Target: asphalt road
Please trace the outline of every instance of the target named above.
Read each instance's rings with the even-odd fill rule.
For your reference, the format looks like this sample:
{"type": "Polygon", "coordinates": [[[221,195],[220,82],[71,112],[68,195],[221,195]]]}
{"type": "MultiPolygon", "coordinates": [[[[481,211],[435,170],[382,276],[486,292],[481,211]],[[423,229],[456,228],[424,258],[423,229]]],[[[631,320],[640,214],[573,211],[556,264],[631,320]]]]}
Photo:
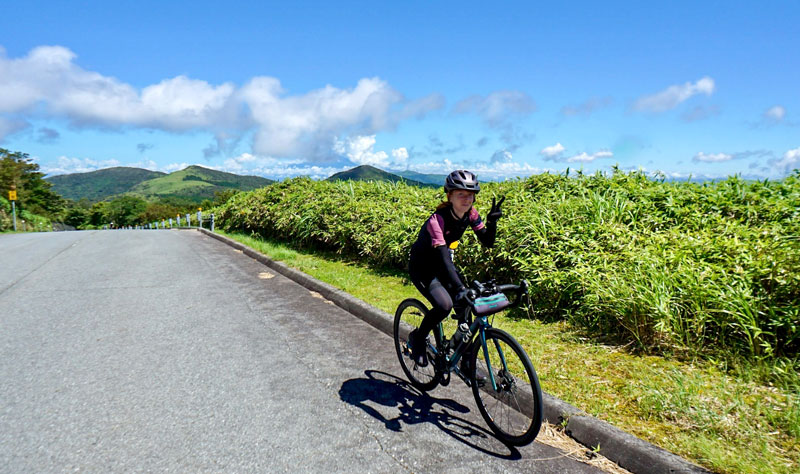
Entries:
{"type": "Polygon", "coordinates": [[[492,472],[582,473],[600,471],[566,457],[560,450],[538,443],[516,450],[497,441],[481,419],[468,388],[459,382],[422,395],[405,382],[389,338],[364,322],[228,246],[197,232],[128,230],[0,235],[0,472],[122,471],[329,472],[492,472]]]}

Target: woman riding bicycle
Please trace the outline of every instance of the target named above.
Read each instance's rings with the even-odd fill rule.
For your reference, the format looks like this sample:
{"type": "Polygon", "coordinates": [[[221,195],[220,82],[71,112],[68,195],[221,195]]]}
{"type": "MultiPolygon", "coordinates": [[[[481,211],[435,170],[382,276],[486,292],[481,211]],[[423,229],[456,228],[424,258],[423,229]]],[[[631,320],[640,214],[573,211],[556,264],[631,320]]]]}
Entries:
{"type": "Polygon", "coordinates": [[[412,282],[433,307],[426,315],[419,327],[410,334],[409,338],[413,360],[420,366],[428,365],[425,339],[432,329],[448,316],[455,303],[458,306],[465,304],[467,289],[462,278],[454,265],[450,248],[454,248],[468,227],[472,228],[483,246],[492,247],[495,241],[498,219],[503,216],[500,207],[505,198],[495,204],[494,198],[485,225],[477,211],[473,206],[480,188],[476,174],[465,170],[456,170],[448,175],[444,187],[447,201],[442,202],[422,226],[417,239],[411,248],[409,267],[409,275],[412,282]]]}

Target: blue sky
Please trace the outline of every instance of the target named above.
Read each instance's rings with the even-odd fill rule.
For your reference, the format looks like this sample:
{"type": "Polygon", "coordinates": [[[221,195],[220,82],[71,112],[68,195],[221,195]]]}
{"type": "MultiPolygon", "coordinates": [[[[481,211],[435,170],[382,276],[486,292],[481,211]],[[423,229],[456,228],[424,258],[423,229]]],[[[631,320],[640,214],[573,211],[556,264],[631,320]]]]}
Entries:
{"type": "Polygon", "coordinates": [[[31,1],[4,3],[4,26],[0,33],[0,147],[29,154],[47,174],[82,172],[113,166],[134,166],[170,172],[192,164],[278,179],[301,174],[320,178],[363,163],[386,169],[444,173],[460,167],[476,171],[484,180],[576,169],[609,171],[613,166],[663,173],[670,177],[718,178],[733,174],[762,178],[781,178],[800,164],[800,1],[744,2],[548,2],[263,2],[31,1]]]}

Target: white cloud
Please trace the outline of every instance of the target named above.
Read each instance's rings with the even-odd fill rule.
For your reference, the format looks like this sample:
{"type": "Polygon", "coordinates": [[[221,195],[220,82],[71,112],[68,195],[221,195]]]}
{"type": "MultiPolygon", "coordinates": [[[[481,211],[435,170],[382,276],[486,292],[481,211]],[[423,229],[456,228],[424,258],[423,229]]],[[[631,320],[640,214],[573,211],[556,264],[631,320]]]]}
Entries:
{"type": "Polygon", "coordinates": [[[772,165],[780,171],[785,172],[789,172],[795,169],[800,168],[800,147],[786,151],[780,160],[773,162],[772,165]]]}
{"type": "Polygon", "coordinates": [[[422,116],[444,106],[444,98],[435,94],[410,102],[380,78],[361,79],[353,89],[340,89],[329,85],[300,95],[288,95],[277,78],[255,77],[239,89],[230,83],[216,85],[183,76],[166,79],[140,90],[117,79],[84,69],[75,64],[76,54],[61,46],[43,46],[34,49],[25,57],[10,60],[0,50],[0,139],[27,126],[18,116],[64,119],[79,127],[114,127],[131,126],[177,132],[205,130],[226,141],[206,150],[211,154],[220,153],[226,143],[234,143],[249,130],[254,131],[253,153],[263,155],[322,160],[331,158],[330,150],[336,136],[356,134],[367,135],[396,127],[400,121],[422,116]]]}
{"type": "Polygon", "coordinates": [[[254,152],[274,156],[290,156],[299,154],[319,156],[330,150],[336,136],[353,129],[370,133],[395,126],[395,120],[391,112],[393,105],[400,103],[403,98],[384,81],[374,78],[360,80],[354,90],[341,90],[330,86],[299,96],[281,98],[282,90],[277,79],[263,77],[254,79],[242,89],[241,94],[246,104],[250,107],[254,120],[258,126],[254,143],[254,152]]]}
{"type": "Polygon", "coordinates": [[[457,103],[453,108],[453,112],[457,114],[475,113],[482,117],[490,126],[498,126],[509,121],[512,118],[526,116],[536,110],[536,105],[532,98],[524,92],[518,91],[498,91],[490,94],[485,98],[478,95],[471,96],[457,103]]]}
{"type": "Polygon", "coordinates": [[[731,161],[734,157],[734,155],[724,153],[708,154],[703,152],[699,152],[693,157],[693,161],[700,162],[710,162],[708,163],[731,161]]]}
{"type": "Polygon", "coordinates": [[[373,149],[376,142],[375,135],[369,136],[360,136],[352,138],[348,138],[344,141],[337,140],[334,145],[333,150],[338,154],[346,157],[352,162],[359,165],[370,165],[378,167],[383,167],[388,166],[389,162],[388,156],[386,152],[380,151],[375,152],[373,149]]]}
{"type": "Polygon", "coordinates": [[[172,131],[183,131],[198,127],[209,127],[221,119],[220,114],[235,89],[230,83],[214,87],[205,82],[180,76],[145,88],[139,93],[135,88],[116,79],[83,69],[73,63],[76,56],[69,49],[58,46],[42,46],[34,49],[23,59],[10,59],[0,56],[0,113],[29,113],[51,117],[65,117],[79,125],[90,124],[108,126],[128,125],[157,128],[172,131]]]}
{"type": "Polygon", "coordinates": [[[569,163],[576,162],[591,162],[601,158],[609,158],[613,156],[613,153],[609,151],[602,151],[591,154],[588,154],[585,152],[575,155],[564,160],[569,163]]]}
{"type": "MultiPolygon", "coordinates": [[[[146,168],[155,171],[159,171],[169,173],[176,171],[182,170],[192,165],[185,162],[180,163],[173,163],[160,167],[157,166],[146,168]]],[[[156,163],[150,162],[151,165],[155,165],[156,163]]]]}
{"type": "Polygon", "coordinates": [[[764,118],[773,121],[777,122],[782,121],[786,114],[786,109],[782,106],[776,105],[764,112],[764,118]]]}
{"type": "Polygon", "coordinates": [[[374,148],[376,141],[375,135],[363,136],[349,137],[344,140],[336,140],[333,147],[333,151],[338,155],[346,157],[353,163],[360,165],[369,165],[382,168],[405,168],[409,155],[408,150],[404,147],[393,149],[391,153],[391,159],[385,151],[375,151],[374,148]]]}
{"type": "Polygon", "coordinates": [[[437,174],[448,174],[455,169],[467,169],[477,174],[480,180],[485,180],[504,179],[514,177],[523,177],[546,172],[556,172],[556,169],[534,167],[527,163],[512,162],[514,161],[493,163],[491,162],[454,162],[449,159],[445,159],[441,161],[416,164],[411,167],[414,171],[422,173],[437,174]]]}
{"type": "Polygon", "coordinates": [[[681,103],[698,94],[702,94],[711,95],[715,89],[715,84],[713,79],[709,77],[704,77],[694,83],[687,82],[681,85],[673,85],[658,93],[640,98],[634,103],[633,108],[639,111],[658,113],[673,109],[681,103]]]}
{"type": "MultiPolygon", "coordinates": [[[[62,156],[57,159],[55,163],[39,163],[41,172],[49,176],[76,173],[83,173],[111,167],[120,166],[119,160],[95,160],[88,158],[73,158],[62,156]]],[[[39,162],[39,158],[34,160],[39,162]]]]}
{"type": "Polygon", "coordinates": [[[559,155],[565,151],[565,147],[559,142],[557,144],[543,148],[540,152],[540,154],[546,157],[554,157],[559,155]]]}
{"type": "Polygon", "coordinates": [[[409,153],[405,147],[400,148],[392,150],[392,158],[393,156],[395,166],[401,167],[405,166],[407,162],[409,157],[409,153]]]}
{"type": "Polygon", "coordinates": [[[586,163],[594,161],[598,159],[609,158],[614,154],[610,151],[604,150],[589,154],[590,153],[583,152],[567,157],[563,156],[564,147],[559,143],[551,147],[547,147],[540,152],[544,157],[544,161],[563,162],[569,163],[578,162],[586,163]]]}

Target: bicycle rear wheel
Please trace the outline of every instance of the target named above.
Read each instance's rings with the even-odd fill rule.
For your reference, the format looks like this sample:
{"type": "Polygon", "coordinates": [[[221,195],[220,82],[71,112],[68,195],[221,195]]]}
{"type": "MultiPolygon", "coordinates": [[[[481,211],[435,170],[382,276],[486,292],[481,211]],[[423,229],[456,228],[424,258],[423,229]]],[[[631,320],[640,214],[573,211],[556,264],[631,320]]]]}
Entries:
{"type": "Polygon", "coordinates": [[[538,378],[530,360],[522,347],[511,335],[498,329],[491,328],[485,331],[485,346],[481,347],[480,338],[476,340],[477,345],[471,353],[470,375],[475,382],[476,373],[488,376],[486,384],[480,388],[477,383],[472,383],[473,393],[481,415],[500,440],[511,445],[522,446],[531,443],[538,434],[542,421],[542,396],[538,378]]]}
{"type": "Polygon", "coordinates": [[[418,366],[411,358],[411,352],[408,346],[408,335],[414,329],[418,328],[427,312],[426,306],[418,300],[410,298],[403,301],[396,310],[393,329],[394,343],[401,367],[413,386],[422,391],[428,391],[436,387],[439,382],[435,372],[432,351],[428,349],[429,362],[427,366],[423,367],[418,366]]]}

